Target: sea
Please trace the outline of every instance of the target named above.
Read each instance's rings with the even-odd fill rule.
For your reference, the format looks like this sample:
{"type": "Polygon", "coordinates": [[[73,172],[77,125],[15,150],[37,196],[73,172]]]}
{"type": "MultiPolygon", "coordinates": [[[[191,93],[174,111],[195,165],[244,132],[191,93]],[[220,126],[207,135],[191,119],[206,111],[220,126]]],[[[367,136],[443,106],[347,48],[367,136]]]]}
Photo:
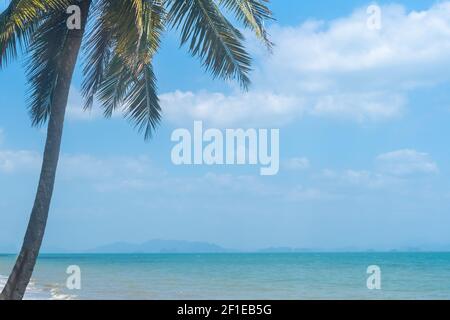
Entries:
{"type": "MultiPolygon", "coordinates": [[[[27,289],[25,299],[146,299],[192,299],[196,300],[213,299],[324,299],[450,299],[450,253],[411,253],[393,252],[385,253],[365,252],[361,253],[249,253],[191,254],[45,254],[40,256],[31,281],[27,289]],[[74,289],[74,275],[77,285],[74,289]]],[[[4,286],[6,279],[14,263],[15,255],[0,255],[0,289],[4,286]]]]}

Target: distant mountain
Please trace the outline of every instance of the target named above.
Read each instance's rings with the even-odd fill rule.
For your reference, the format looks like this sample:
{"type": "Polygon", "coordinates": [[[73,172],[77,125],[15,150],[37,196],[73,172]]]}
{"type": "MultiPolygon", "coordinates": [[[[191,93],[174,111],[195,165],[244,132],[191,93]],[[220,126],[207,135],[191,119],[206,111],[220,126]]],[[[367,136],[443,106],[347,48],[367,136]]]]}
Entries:
{"type": "MultiPolygon", "coordinates": [[[[373,252],[450,252],[450,245],[440,244],[442,245],[425,245],[414,247],[380,248],[374,248],[366,249],[354,247],[328,248],[307,248],[285,247],[272,247],[249,250],[245,250],[227,249],[213,243],[170,240],[161,240],[157,239],[138,244],[126,242],[117,242],[101,246],[88,250],[69,250],[53,246],[44,245],[41,251],[42,254],[53,253],[67,254],[76,253],[274,253],[307,253],[336,252],[364,252],[368,253],[373,252]]],[[[17,254],[20,248],[18,245],[4,244],[0,244],[0,254],[17,254]]]]}
{"type": "MultiPolygon", "coordinates": [[[[73,251],[67,250],[63,248],[52,246],[43,245],[40,251],[41,254],[56,253],[62,253],[60,254],[69,253],[73,253],[73,251]]],[[[0,245],[0,254],[18,254],[20,250],[20,246],[18,245],[0,245]]]]}
{"type": "Polygon", "coordinates": [[[258,250],[257,252],[262,253],[293,253],[310,252],[314,252],[315,250],[304,248],[300,248],[282,247],[269,247],[271,248],[266,248],[258,250]]]}
{"type": "Polygon", "coordinates": [[[101,246],[88,251],[90,253],[221,253],[230,251],[215,244],[204,242],[176,241],[178,240],[161,240],[157,239],[155,240],[151,240],[140,244],[136,244],[124,242],[119,242],[101,246]]]}

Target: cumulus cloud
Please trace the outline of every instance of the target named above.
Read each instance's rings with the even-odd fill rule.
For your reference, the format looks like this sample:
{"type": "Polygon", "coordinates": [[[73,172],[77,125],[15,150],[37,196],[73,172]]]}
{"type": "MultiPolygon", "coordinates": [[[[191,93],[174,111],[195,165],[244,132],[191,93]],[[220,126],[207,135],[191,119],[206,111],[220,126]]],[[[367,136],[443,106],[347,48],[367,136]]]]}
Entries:
{"type": "MultiPolygon", "coordinates": [[[[449,81],[450,56],[450,0],[433,5],[425,11],[409,11],[399,5],[381,6],[382,28],[377,31],[367,27],[368,16],[365,8],[358,9],[348,16],[329,21],[310,20],[295,26],[271,26],[270,32],[276,44],[272,55],[267,54],[249,35],[249,47],[256,58],[252,77],[253,85],[248,93],[231,88],[231,92],[189,91],[181,90],[160,94],[164,117],[174,125],[184,125],[198,119],[217,127],[239,126],[243,127],[272,126],[282,126],[306,116],[336,118],[359,123],[390,120],[401,117],[408,104],[408,95],[410,91],[423,86],[430,86],[449,81]]],[[[102,111],[97,106],[88,112],[82,110],[82,97],[74,87],[69,100],[68,115],[69,119],[84,120],[94,119],[102,116],[102,111]]]]}
{"type": "MultiPolygon", "coordinates": [[[[58,178],[63,182],[75,183],[80,181],[87,188],[91,188],[97,192],[107,193],[122,192],[149,192],[155,190],[161,195],[166,194],[205,195],[218,195],[223,196],[225,190],[229,194],[263,197],[271,197],[275,199],[290,201],[306,201],[319,199],[323,194],[317,189],[269,183],[259,176],[245,175],[221,174],[210,172],[200,175],[181,177],[171,175],[155,165],[148,156],[114,156],[106,157],[83,154],[62,154],[60,160],[58,171],[58,178]]],[[[26,151],[0,150],[0,174],[39,173],[42,156],[38,152],[26,151]]],[[[298,158],[294,163],[298,167],[302,162],[298,158]]],[[[306,158],[303,158],[303,167],[306,165],[306,158]]]]}
{"type": "Polygon", "coordinates": [[[12,150],[0,150],[0,172],[9,174],[14,173],[21,171],[28,171],[38,169],[40,165],[41,161],[41,156],[37,153],[31,151],[19,150],[18,151],[12,150]]]}
{"type": "Polygon", "coordinates": [[[308,158],[304,157],[295,157],[297,158],[292,158],[288,159],[284,162],[284,166],[286,169],[295,171],[298,170],[305,170],[309,168],[310,166],[310,162],[308,158]]]}
{"type": "Polygon", "coordinates": [[[98,105],[95,102],[91,110],[84,110],[84,100],[81,94],[79,89],[73,86],[72,86],[70,90],[67,108],[67,118],[71,120],[82,120],[84,121],[89,120],[93,120],[103,116],[102,112],[98,105]]]}
{"type": "MultiPolygon", "coordinates": [[[[41,157],[39,153],[27,150],[14,150],[2,149],[0,148],[0,174],[10,174],[27,171],[32,171],[38,169],[41,163],[41,157]]],[[[4,130],[0,127],[0,146],[1,146],[4,141],[5,137],[4,130]]]]}
{"type": "Polygon", "coordinates": [[[349,120],[353,120],[357,122],[375,121],[383,119],[388,119],[397,117],[401,115],[406,101],[404,96],[397,94],[382,92],[367,92],[369,93],[339,94],[329,95],[318,97],[316,102],[312,107],[311,114],[318,116],[330,116],[349,120]]]}
{"type": "Polygon", "coordinates": [[[322,173],[323,177],[324,177],[328,180],[334,181],[341,185],[357,187],[363,187],[371,189],[380,189],[395,186],[397,186],[401,181],[395,177],[378,172],[369,170],[361,170],[349,169],[341,171],[337,171],[328,169],[324,169],[322,173]]]}
{"type": "Polygon", "coordinates": [[[229,94],[218,92],[185,92],[179,91],[163,94],[161,98],[164,112],[170,121],[178,124],[193,119],[208,121],[217,126],[240,125],[282,125],[305,116],[342,118],[356,122],[379,121],[400,117],[408,104],[408,93],[415,88],[432,85],[449,80],[449,74],[444,71],[450,69],[450,1],[433,5],[428,10],[407,12],[401,5],[382,6],[382,30],[368,29],[366,8],[359,9],[349,16],[331,21],[308,21],[297,26],[273,26],[270,31],[276,44],[273,55],[262,54],[256,49],[253,53],[257,58],[253,76],[254,84],[251,91],[247,93],[236,91],[229,94]]]}
{"type": "Polygon", "coordinates": [[[219,92],[211,93],[206,91],[194,93],[190,92],[175,91],[170,93],[162,94],[160,97],[164,115],[171,122],[177,124],[184,124],[188,120],[203,120],[214,126],[229,126],[238,123],[246,126],[277,125],[281,125],[289,121],[292,117],[300,116],[303,112],[303,107],[304,103],[301,97],[285,94],[276,94],[269,91],[239,93],[228,95],[219,92]]]}
{"type": "MultiPolygon", "coordinates": [[[[58,169],[58,177],[65,180],[78,180],[82,179],[94,181],[100,181],[117,182],[120,180],[127,180],[130,185],[138,178],[144,179],[160,177],[165,173],[154,166],[149,157],[144,155],[130,156],[116,156],[104,157],[85,154],[61,154],[58,169]]],[[[5,174],[38,172],[42,162],[42,154],[38,152],[30,150],[17,150],[0,148],[0,173],[5,174]]]]}
{"type": "MultiPolygon", "coordinates": [[[[0,174],[12,174],[20,172],[28,172],[36,170],[40,167],[41,161],[41,155],[37,152],[26,150],[16,150],[0,149],[0,174]]],[[[5,136],[2,128],[0,128],[0,147],[4,140],[5,136]]]]}
{"type": "Polygon", "coordinates": [[[446,1],[434,5],[428,9],[420,12],[414,11],[408,12],[400,5],[381,6],[382,20],[382,30],[372,30],[366,26],[368,16],[364,7],[357,10],[350,16],[329,22],[319,21],[308,22],[293,28],[276,27],[274,36],[280,49],[270,64],[280,70],[291,70],[310,74],[325,73],[329,75],[381,70],[389,70],[402,71],[403,76],[407,73],[418,76],[430,72],[417,66],[436,66],[440,64],[447,64],[447,55],[450,49],[448,41],[450,34],[450,2],[446,1]],[[416,67],[411,71],[410,66],[416,67]]]}
{"type": "Polygon", "coordinates": [[[377,163],[380,170],[387,173],[400,176],[421,173],[423,174],[438,173],[438,166],[431,158],[429,154],[409,149],[403,149],[379,155],[377,158],[377,163]]]}
{"type": "Polygon", "coordinates": [[[62,179],[91,179],[95,180],[110,179],[116,179],[138,177],[144,178],[156,172],[149,157],[145,156],[121,156],[101,157],[85,154],[62,154],[60,162],[60,171],[62,179]]]}
{"type": "Polygon", "coordinates": [[[342,185],[366,187],[375,189],[386,188],[394,188],[398,189],[398,185],[405,184],[409,179],[415,175],[420,174],[424,175],[429,174],[435,174],[439,172],[438,167],[429,154],[410,149],[403,149],[378,155],[375,159],[375,168],[362,170],[350,169],[339,171],[328,169],[323,170],[321,176],[327,180],[336,182],[342,185]]]}
{"type": "Polygon", "coordinates": [[[309,188],[298,185],[291,189],[286,191],[285,198],[286,200],[294,202],[301,202],[308,201],[321,200],[335,197],[333,196],[328,194],[316,188],[309,188]]]}
{"type": "Polygon", "coordinates": [[[335,196],[325,191],[315,187],[309,187],[296,184],[292,185],[279,185],[267,182],[256,176],[208,173],[192,182],[194,182],[197,189],[199,188],[203,189],[205,193],[214,192],[221,192],[225,189],[232,192],[242,195],[242,194],[258,196],[290,202],[302,202],[315,201],[335,198],[335,196]]]}

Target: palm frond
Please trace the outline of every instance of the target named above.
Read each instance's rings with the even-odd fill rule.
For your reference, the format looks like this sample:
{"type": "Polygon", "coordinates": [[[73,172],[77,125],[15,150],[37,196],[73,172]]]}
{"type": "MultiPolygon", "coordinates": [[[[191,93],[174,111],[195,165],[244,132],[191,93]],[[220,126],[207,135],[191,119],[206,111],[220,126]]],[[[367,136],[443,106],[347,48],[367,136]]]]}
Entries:
{"type": "Polygon", "coordinates": [[[30,38],[39,20],[43,14],[52,10],[60,10],[67,6],[67,0],[12,0],[8,6],[0,15],[0,68],[8,64],[13,59],[17,57],[18,51],[18,46],[23,49],[29,44],[30,38]]]}
{"type": "MultiPolygon", "coordinates": [[[[227,79],[237,79],[243,88],[247,89],[250,82],[248,75],[250,71],[251,60],[243,45],[244,37],[222,14],[220,6],[232,11],[245,27],[251,28],[270,48],[271,44],[264,27],[264,20],[271,18],[271,14],[263,0],[166,0],[166,6],[160,6],[149,0],[96,0],[91,15],[91,25],[85,44],[84,77],[82,88],[86,108],[91,107],[96,96],[100,100],[105,116],[110,117],[115,109],[122,108],[126,117],[132,121],[139,130],[144,131],[146,139],[150,136],[160,120],[160,109],[152,60],[160,45],[160,40],[166,24],[181,31],[181,45],[188,45],[191,54],[200,58],[203,66],[216,77],[227,79]]],[[[58,82],[59,69],[64,63],[61,53],[68,33],[65,10],[60,10],[68,5],[73,0],[12,0],[9,6],[0,16],[0,67],[17,56],[17,46],[21,45],[29,49],[28,69],[27,76],[30,84],[29,97],[29,108],[34,126],[41,124],[47,120],[51,108],[54,89],[58,82]]]]}
{"type": "Polygon", "coordinates": [[[151,63],[147,64],[142,69],[137,76],[130,87],[125,98],[125,115],[133,122],[140,132],[143,132],[146,139],[151,137],[159,122],[161,117],[161,109],[159,104],[159,100],[157,95],[156,80],[151,63]]]}
{"type": "Polygon", "coordinates": [[[101,101],[105,117],[111,117],[114,111],[123,105],[126,93],[133,80],[132,74],[120,58],[116,55],[114,56],[106,67],[102,81],[99,85],[97,95],[98,99],[101,101]]]}
{"type": "Polygon", "coordinates": [[[51,110],[53,96],[53,92],[58,80],[58,74],[60,66],[64,63],[64,58],[62,54],[68,33],[66,22],[67,17],[64,11],[58,11],[47,16],[34,32],[29,45],[29,57],[27,61],[27,77],[29,85],[29,110],[33,125],[38,126],[44,123],[47,119],[51,110]]]}
{"type": "Polygon", "coordinates": [[[82,93],[85,99],[84,109],[90,109],[93,104],[95,95],[104,78],[106,68],[110,62],[112,54],[113,39],[112,26],[107,16],[108,8],[111,2],[107,1],[102,1],[95,4],[95,5],[91,12],[91,21],[94,21],[92,26],[90,26],[86,42],[84,45],[84,53],[85,57],[83,65],[83,74],[82,93]]]}
{"type": "Polygon", "coordinates": [[[160,120],[160,109],[159,102],[156,92],[156,82],[151,62],[154,55],[159,47],[161,35],[164,29],[164,12],[162,7],[153,5],[151,1],[127,0],[120,1],[108,0],[108,4],[102,12],[105,20],[104,25],[110,22],[110,27],[107,32],[109,37],[108,46],[103,42],[100,29],[94,29],[87,43],[94,46],[88,57],[87,64],[92,64],[85,75],[89,77],[93,75],[97,80],[88,80],[86,87],[89,97],[96,92],[106,117],[110,117],[116,109],[121,108],[127,118],[131,120],[139,130],[144,132],[145,138],[149,138],[160,120]],[[141,2],[139,6],[135,2],[141,2]]]}
{"type": "Polygon", "coordinates": [[[165,15],[164,8],[153,4],[153,1],[143,0],[125,0],[121,1],[107,0],[113,2],[107,14],[109,21],[112,21],[115,46],[115,53],[128,63],[130,68],[134,68],[141,63],[148,63],[159,48],[161,35],[164,30],[164,19],[165,15]]]}
{"type": "Polygon", "coordinates": [[[268,0],[220,0],[220,4],[234,13],[238,20],[242,22],[244,26],[249,28],[253,30],[258,38],[262,40],[269,50],[272,50],[273,44],[269,39],[265,26],[265,21],[273,19],[272,13],[269,9],[265,3],[268,3],[268,0]]]}
{"type": "Polygon", "coordinates": [[[201,60],[204,67],[213,74],[214,77],[220,77],[226,79],[237,79],[243,88],[247,89],[250,82],[248,75],[250,71],[251,60],[242,43],[244,39],[243,35],[225,18],[214,0],[186,0],[182,1],[172,0],[169,3],[169,9],[168,18],[171,25],[176,28],[181,28],[181,44],[183,45],[190,41],[189,50],[193,56],[198,56],[201,60]]]}
{"type": "Polygon", "coordinates": [[[138,130],[143,132],[146,139],[151,137],[153,131],[159,122],[161,117],[161,110],[157,93],[156,80],[151,63],[145,65],[137,71],[129,69],[127,64],[121,60],[117,55],[111,61],[106,71],[104,79],[99,89],[98,97],[101,102],[104,109],[104,115],[109,118],[116,109],[121,108],[127,118],[134,123],[138,130]]]}

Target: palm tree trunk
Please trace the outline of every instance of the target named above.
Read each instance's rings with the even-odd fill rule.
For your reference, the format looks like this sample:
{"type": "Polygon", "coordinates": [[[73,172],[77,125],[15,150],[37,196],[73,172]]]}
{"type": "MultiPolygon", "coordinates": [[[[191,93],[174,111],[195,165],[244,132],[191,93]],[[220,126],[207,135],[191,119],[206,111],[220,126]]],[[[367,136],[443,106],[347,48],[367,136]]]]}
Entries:
{"type": "Polygon", "coordinates": [[[80,48],[89,9],[90,5],[90,0],[84,0],[79,3],[82,15],[82,30],[70,30],[68,37],[63,50],[64,61],[62,61],[58,77],[58,81],[54,91],[53,102],[47,128],[47,135],[39,182],[34,204],[20,253],[17,259],[14,267],[0,296],[0,300],[18,300],[22,299],[32,275],[39,253],[43,238],[47,221],[54,185],[60,150],[63,128],[65,114],[71,82],[80,48]]]}

